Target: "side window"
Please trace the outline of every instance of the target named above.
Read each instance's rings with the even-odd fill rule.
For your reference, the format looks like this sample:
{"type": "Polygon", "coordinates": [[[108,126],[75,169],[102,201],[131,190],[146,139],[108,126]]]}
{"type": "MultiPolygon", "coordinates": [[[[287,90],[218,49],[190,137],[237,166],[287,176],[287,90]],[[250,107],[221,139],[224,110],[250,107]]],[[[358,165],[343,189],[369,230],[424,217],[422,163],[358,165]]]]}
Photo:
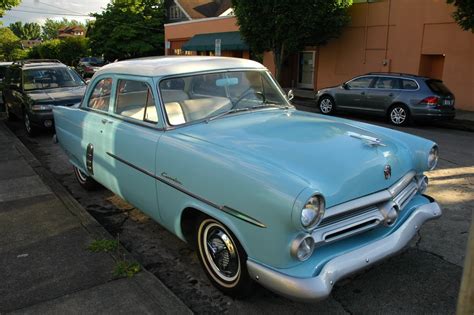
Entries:
{"type": "Polygon", "coordinates": [[[141,81],[127,80],[119,80],[118,85],[116,99],[115,113],[127,117],[142,121],[157,123],[158,121],[158,117],[152,91],[147,83],[141,81]]]}
{"type": "Polygon", "coordinates": [[[361,78],[357,78],[347,83],[350,88],[358,88],[362,89],[365,88],[369,88],[371,83],[373,79],[373,77],[359,77],[361,78]]]}
{"type": "Polygon", "coordinates": [[[418,89],[418,85],[417,84],[414,80],[402,79],[402,89],[409,90],[414,90],[418,89]]]}
{"type": "Polygon", "coordinates": [[[378,77],[378,78],[375,84],[375,88],[380,89],[399,89],[399,80],[398,78],[382,77],[378,77]]]}
{"type": "Polygon", "coordinates": [[[104,78],[99,81],[95,86],[93,91],[89,98],[88,105],[89,108],[95,109],[103,111],[108,111],[112,86],[112,78],[104,78]]]}
{"type": "Polygon", "coordinates": [[[19,89],[21,86],[21,69],[19,68],[11,68],[9,72],[8,70],[7,77],[7,82],[5,83],[12,85],[16,85],[19,89]]]}

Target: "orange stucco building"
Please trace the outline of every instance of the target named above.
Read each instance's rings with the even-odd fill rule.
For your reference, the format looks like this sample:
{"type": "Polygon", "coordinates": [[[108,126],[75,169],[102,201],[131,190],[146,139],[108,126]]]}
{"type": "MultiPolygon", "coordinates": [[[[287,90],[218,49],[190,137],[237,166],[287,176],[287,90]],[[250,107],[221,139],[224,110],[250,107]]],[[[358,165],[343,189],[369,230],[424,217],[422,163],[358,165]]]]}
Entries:
{"type": "MultiPolygon", "coordinates": [[[[381,0],[354,4],[350,9],[352,21],[340,37],[321,47],[307,47],[299,53],[291,56],[285,62],[281,80],[284,87],[298,88],[314,90],[344,82],[354,76],[373,71],[400,72],[424,75],[442,79],[457,97],[457,108],[474,111],[474,34],[461,29],[452,18],[453,7],[444,0],[381,0]]],[[[165,25],[165,39],[167,43],[167,54],[180,54],[184,53],[181,49],[194,35],[238,31],[238,27],[235,17],[220,17],[165,25]]],[[[222,49],[222,55],[248,58],[248,51],[226,51],[222,49]]],[[[264,56],[264,63],[272,72],[274,68],[271,54],[267,52],[264,56]]],[[[187,54],[206,54],[206,52],[194,52],[188,51],[187,54]]]]}

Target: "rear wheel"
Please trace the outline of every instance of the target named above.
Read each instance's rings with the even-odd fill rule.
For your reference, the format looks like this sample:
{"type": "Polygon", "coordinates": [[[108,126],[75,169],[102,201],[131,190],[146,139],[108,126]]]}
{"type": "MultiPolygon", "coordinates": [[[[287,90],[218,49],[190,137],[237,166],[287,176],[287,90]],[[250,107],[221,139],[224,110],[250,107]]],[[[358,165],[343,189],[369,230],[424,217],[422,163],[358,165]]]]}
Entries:
{"type": "Polygon", "coordinates": [[[318,103],[319,108],[322,114],[327,114],[325,115],[333,114],[335,111],[335,103],[332,97],[326,95],[321,97],[318,103]]]}
{"type": "Polygon", "coordinates": [[[211,282],[220,290],[226,294],[238,298],[244,297],[250,294],[254,284],[249,275],[246,265],[247,256],[240,244],[233,234],[220,222],[212,218],[206,216],[201,218],[197,225],[196,234],[198,249],[198,256],[201,264],[211,282]]]}
{"type": "Polygon", "coordinates": [[[28,135],[32,137],[36,135],[37,131],[36,127],[32,124],[29,116],[28,113],[25,112],[24,117],[24,126],[26,131],[28,135]]]}
{"type": "Polygon", "coordinates": [[[101,186],[94,179],[87,175],[75,166],[73,166],[74,173],[77,180],[82,187],[86,190],[90,191],[98,189],[101,186]]]}
{"type": "Polygon", "coordinates": [[[7,104],[3,98],[3,103],[5,107],[5,111],[7,119],[10,121],[14,121],[16,118],[10,111],[7,104]]]}
{"type": "Polygon", "coordinates": [[[407,126],[410,120],[410,114],[408,109],[406,106],[399,104],[401,105],[395,105],[391,107],[388,113],[388,117],[391,124],[399,126],[407,126]]]}

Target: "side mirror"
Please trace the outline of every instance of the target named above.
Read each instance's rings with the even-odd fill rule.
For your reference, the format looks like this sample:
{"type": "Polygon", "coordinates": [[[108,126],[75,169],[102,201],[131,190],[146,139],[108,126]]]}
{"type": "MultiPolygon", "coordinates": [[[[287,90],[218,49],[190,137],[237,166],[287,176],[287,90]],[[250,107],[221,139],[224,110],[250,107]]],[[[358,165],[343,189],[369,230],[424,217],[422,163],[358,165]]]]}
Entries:
{"type": "Polygon", "coordinates": [[[85,79],[85,84],[88,85],[91,81],[91,79],[85,79]]]}
{"type": "Polygon", "coordinates": [[[342,84],[342,87],[347,90],[351,89],[350,88],[350,87],[347,82],[346,82],[342,84]]]}
{"type": "Polygon", "coordinates": [[[287,96],[287,98],[290,102],[294,97],[294,95],[293,90],[289,90],[287,96]]]}

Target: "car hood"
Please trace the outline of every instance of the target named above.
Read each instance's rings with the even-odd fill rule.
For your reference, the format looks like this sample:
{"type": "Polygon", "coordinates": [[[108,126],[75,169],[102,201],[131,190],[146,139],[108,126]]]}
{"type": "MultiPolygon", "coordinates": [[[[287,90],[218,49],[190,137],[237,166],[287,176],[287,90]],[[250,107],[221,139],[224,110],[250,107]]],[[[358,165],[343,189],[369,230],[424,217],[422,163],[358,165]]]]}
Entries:
{"type": "Polygon", "coordinates": [[[350,121],[294,110],[277,110],[263,110],[228,116],[208,122],[188,126],[177,130],[182,135],[228,149],[229,154],[249,154],[255,156],[264,163],[269,163],[306,181],[310,187],[324,195],[328,207],[387,188],[392,185],[405,174],[413,168],[413,158],[408,148],[404,144],[382,133],[375,134],[350,121]],[[353,135],[360,135],[379,138],[384,146],[372,146],[353,135]],[[391,165],[392,175],[388,180],[384,175],[385,165],[391,165]]]}
{"type": "Polygon", "coordinates": [[[58,88],[53,89],[37,90],[28,92],[28,96],[34,103],[39,104],[62,105],[71,105],[77,103],[81,101],[86,89],[86,86],[82,86],[78,87],[58,88]]]}

